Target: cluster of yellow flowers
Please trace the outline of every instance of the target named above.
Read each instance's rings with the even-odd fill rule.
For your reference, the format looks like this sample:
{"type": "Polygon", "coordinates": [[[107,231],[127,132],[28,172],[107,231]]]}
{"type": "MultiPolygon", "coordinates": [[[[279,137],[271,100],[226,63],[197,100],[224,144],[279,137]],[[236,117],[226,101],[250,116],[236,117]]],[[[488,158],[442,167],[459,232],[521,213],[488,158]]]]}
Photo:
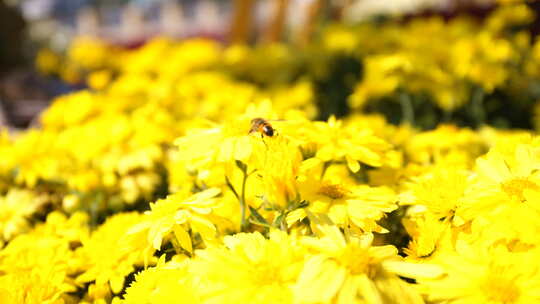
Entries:
{"type": "Polygon", "coordinates": [[[539,300],[540,270],[534,261],[540,257],[539,233],[540,155],[540,139],[526,132],[509,133],[487,128],[477,132],[448,125],[426,132],[418,132],[407,126],[392,127],[376,116],[357,116],[341,121],[332,118],[325,122],[309,121],[293,111],[286,121],[273,122],[274,134],[248,133],[251,117],[276,115],[268,103],[248,106],[244,114],[230,121],[190,130],[175,140],[169,167],[175,192],[150,204],[147,212],[123,212],[110,216],[94,230],[89,229],[87,213],[77,212],[68,217],[56,211],[49,214],[45,222],[30,228],[26,222],[38,203],[29,190],[11,190],[3,197],[2,212],[18,211],[9,217],[3,232],[8,243],[0,252],[1,281],[0,296],[4,303],[38,302],[63,303],[85,302],[90,303],[227,303],[234,302],[277,303],[422,303],[426,300],[435,303],[532,303],[539,300]],[[390,213],[405,209],[409,205],[401,222],[410,238],[409,244],[398,244],[390,236],[397,231],[380,220],[390,213]]]}
{"type": "MultiPolygon", "coordinates": [[[[476,130],[445,123],[430,131],[422,131],[408,124],[392,125],[381,115],[353,114],[345,117],[317,120],[315,84],[307,78],[280,78],[273,69],[293,58],[282,44],[258,49],[235,45],[224,50],[214,42],[196,39],[178,42],[158,38],[137,50],[119,50],[97,41],[78,41],[68,53],[76,77],[85,78],[90,88],[57,98],[41,117],[41,127],[16,133],[0,132],[0,258],[0,303],[447,303],[539,303],[540,299],[540,221],[540,138],[530,131],[504,131],[485,126],[476,130]],[[252,79],[250,65],[262,73],[252,79]],[[252,55],[262,56],[260,66],[252,55]]],[[[491,43],[514,49],[491,31],[470,33],[472,22],[460,20],[451,21],[453,31],[446,34],[440,21],[432,19],[407,25],[405,31],[432,31],[434,39],[459,39],[447,49],[421,39],[401,42],[401,29],[393,25],[394,40],[364,39],[360,32],[332,28],[324,37],[325,52],[355,52],[362,43],[366,55],[376,48],[396,49],[396,55],[369,55],[365,77],[351,98],[358,98],[372,84],[386,81],[370,74],[392,71],[390,77],[413,91],[425,73],[445,79],[444,73],[464,73],[460,75],[492,91],[509,77],[506,59],[491,43]],[[453,47],[478,50],[465,66],[447,62],[453,47]],[[416,51],[428,46],[439,55],[440,68],[416,51]],[[480,76],[485,68],[493,78],[480,76]],[[403,62],[425,61],[423,65],[403,62]]],[[[52,71],[61,61],[43,53],[38,60],[52,71]]],[[[490,21],[497,30],[515,23],[490,21]]],[[[540,60],[528,62],[532,72],[540,60]]],[[[439,85],[425,88],[439,93],[439,85]]]]}
{"type": "MultiPolygon", "coordinates": [[[[78,82],[86,77],[90,86],[100,87],[112,74],[100,70],[106,69],[116,71],[158,71],[168,75],[182,74],[196,66],[205,66],[259,84],[287,83],[298,78],[329,81],[333,80],[332,70],[337,58],[346,57],[362,65],[362,76],[345,75],[346,81],[350,82],[346,98],[349,107],[359,111],[376,107],[381,101],[390,100],[406,108],[420,102],[422,107],[427,101],[448,115],[460,115],[459,111],[465,107],[481,124],[489,113],[475,113],[494,111],[502,106],[509,97],[521,99],[515,109],[525,106],[532,107],[540,97],[537,91],[540,66],[540,40],[532,36],[528,26],[536,20],[536,12],[522,1],[511,1],[506,5],[501,5],[481,21],[466,15],[447,20],[439,16],[414,19],[408,22],[400,19],[390,19],[380,23],[368,22],[353,26],[338,24],[325,27],[319,38],[305,48],[299,50],[297,46],[277,43],[252,48],[242,45],[234,45],[223,48],[216,45],[200,50],[197,45],[169,47],[165,41],[154,42],[145,53],[127,51],[85,38],[77,40],[63,58],[45,49],[38,57],[37,64],[42,72],[58,74],[67,82],[78,82]],[[155,66],[153,59],[170,58],[170,64],[155,66]],[[492,104],[484,109],[481,104],[488,101],[492,104]],[[131,64],[118,64],[127,59],[131,64]]],[[[403,113],[404,120],[410,120],[408,113],[403,113]]],[[[331,100],[318,103],[335,102],[331,100]]]]}
{"type": "MultiPolygon", "coordinates": [[[[488,94],[497,89],[519,84],[511,84],[523,78],[523,70],[531,70],[528,66],[538,64],[528,62],[531,56],[530,35],[526,30],[517,31],[514,29],[528,24],[534,20],[534,12],[524,4],[503,7],[491,14],[480,26],[468,17],[459,17],[446,23],[442,18],[436,17],[416,20],[404,25],[397,22],[389,24],[379,29],[372,26],[359,27],[356,31],[348,34],[355,39],[354,48],[365,55],[365,80],[359,83],[350,99],[351,107],[362,108],[371,100],[395,94],[397,89],[409,94],[428,93],[440,108],[446,111],[452,111],[469,101],[472,90],[476,87],[488,94]],[[415,39],[403,39],[404,35],[415,39]]],[[[345,33],[329,32],[328,43],[335,45],[334,40],[345,38],[337,36],[345,33]]],[[[344,49],[351,47],[343,45],[344,49]]]]}

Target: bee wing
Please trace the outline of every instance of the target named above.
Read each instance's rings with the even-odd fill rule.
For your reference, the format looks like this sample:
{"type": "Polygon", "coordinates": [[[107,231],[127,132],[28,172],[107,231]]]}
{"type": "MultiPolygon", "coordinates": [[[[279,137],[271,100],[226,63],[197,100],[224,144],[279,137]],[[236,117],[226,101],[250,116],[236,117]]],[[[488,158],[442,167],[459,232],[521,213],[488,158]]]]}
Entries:
{"type": "Polygon", "coordinates": [[[252,124],[249,130],[248,134],[249,134],[253,133],[258,132],[258,125],[254,124],[252,124]]]}

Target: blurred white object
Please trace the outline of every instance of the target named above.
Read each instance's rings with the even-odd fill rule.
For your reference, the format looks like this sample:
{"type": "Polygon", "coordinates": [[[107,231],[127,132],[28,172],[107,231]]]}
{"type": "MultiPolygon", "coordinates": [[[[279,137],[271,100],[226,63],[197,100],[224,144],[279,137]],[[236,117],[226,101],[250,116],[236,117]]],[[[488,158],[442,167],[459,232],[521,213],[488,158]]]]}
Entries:
{"type": "Polygon", "coordinates": [[[196,29],[201,32],[207,32],[220,31],[220,27],[222,26],[222,22],[220,22],[220,19],[224,19],[220,15],[219,8],[216,2],[207,0],[199,0],[197,4],[195,11],[195,19],[196,29]]]}
{"type": "Polygon", "coordinates": [[[162,34],[172,37],[179,37],[183,34],[184,28],[184,13],[181,4],[172,1],[168,1],[161,4],[160,11],[160,16],[159,21],[162,34]]]}
{"type": "Polygon", "coordinates": [[[125,42],[129,42],[134,41],[146,36],[148,29],[146,26],[146,22],[143,11],[138,5],[132,4],[128,4],[122,8],[120,30],[121,34],[119,38],[125,42]]]}
{"type": "Polygon", "coordinates": [[[390,1],[372,0],[359,0],[354,2],[344,14],[345,21],[354,21],[363,20],[378,15],[397,15],[410,13],[424,9],[431,8],[443,7],[450,1],[446,0],[394,0],[390,1]]]}
{"type": "Polygon", "coordinates": [[[97,37],[99,36],[100,24],[99,18],[97,12],[94,8],[88,7],[80,10],[77,16],[76,21],[76,31],[77,35],[82,36],[86,36],[97,37]]]}
{"type": "Polygon", "coordinates": [[[379,15],[400,15],[413,13],[428,9],[438,11],[447,11],[453,9],[461,4],[476,5],[480,6],[489,4],[495,2],[491,0],[410,0],[355,0],[344,13],[344,17],[346,21],[357,21],[364,20],[371,17],[379,15]]]}
{"type": "Polygon", "coordinates": [[[28,0],[24,1],[20,4],[22,13],[25,19],[30,20],[44,19],[50,15],[52,11],[54,5],[54,1],[50,0],[28,0]]]}

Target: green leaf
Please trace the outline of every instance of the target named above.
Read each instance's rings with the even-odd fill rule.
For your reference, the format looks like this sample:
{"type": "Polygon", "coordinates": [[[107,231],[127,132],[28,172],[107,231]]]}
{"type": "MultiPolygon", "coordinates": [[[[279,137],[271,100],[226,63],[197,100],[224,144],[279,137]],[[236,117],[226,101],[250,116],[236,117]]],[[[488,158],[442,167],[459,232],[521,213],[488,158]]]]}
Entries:
{"type": "Polygon", "coordinates": [[[247,174],[247,165],[241,161],[240,160],[236,160],[236,165],[240,170],[246,174],[247,174]]]}
{"type": "Polygon", "coordinates": [[[257,225],[268,227],[270,227],[270,225],[262,215],[254,208],[250,206],[249,205],[250,213],[251,213],[249,219],[250,222],[257,225]]]}
{"type": "Polygon", "coordinates": [[[285,214],[283,213],[280,214],[280,215],[275,218],[273,223],[272,226],[275,227],[281,228],[282,223],[284,219],[285,214]]]}

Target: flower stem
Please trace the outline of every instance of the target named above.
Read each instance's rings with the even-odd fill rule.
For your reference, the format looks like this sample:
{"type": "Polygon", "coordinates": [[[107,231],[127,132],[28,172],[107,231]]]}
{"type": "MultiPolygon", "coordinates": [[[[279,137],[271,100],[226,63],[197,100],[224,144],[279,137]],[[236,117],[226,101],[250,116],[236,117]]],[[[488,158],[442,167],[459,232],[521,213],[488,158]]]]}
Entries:
{"type": "Polygon", "coordinates": [[[246,214],[246,210],[247,206],[245,196],[247,178],[257,170],[255,170],[250,173],[247,172],[247,166],[241,162],[237,162],[237,167],[242,171],[243,175],[242,187],[240,194],[238,192],[232,184],[228,177],[226,175],[225,178],[227,187],[231,190],[240,203],[241,219],[241,225],[240,230],[243,231],[246,229],[247,223],[246,214]]]}
{"type": "Polygon", "coordinates": [[[484,124],[485,122],[484,96],[484,90],[480,87],[478,87],[474,89],[472,98],[471,99],[471,106],[474,122],[475,120],[476,126],[477,128],[484,124]]]}
{"type": "Polygon", "coordinates": [[[246,227],[246,207],[245,194],[247,178],[248,178],[247,170],[243,170],[243,177],[241,195],[239,198],[240,205],[241,211],[241,231],[244,231],[246,227]]]}
{"type": "Polygon", "coordinates": [[[402,123],[408,123],[413,126],[415,122],[414,111],[412,103],[410,96],[406,93],[402,93],[399,95],[399,99],[402,111],[402,123]]]}
{"type": "Polygon", "coordinates": [[[232,184],[227,176],[225,176],[226,184],[231,191],[232,191],[236,198],[240,200],[240,198],[236,190],[232,184]]]}

